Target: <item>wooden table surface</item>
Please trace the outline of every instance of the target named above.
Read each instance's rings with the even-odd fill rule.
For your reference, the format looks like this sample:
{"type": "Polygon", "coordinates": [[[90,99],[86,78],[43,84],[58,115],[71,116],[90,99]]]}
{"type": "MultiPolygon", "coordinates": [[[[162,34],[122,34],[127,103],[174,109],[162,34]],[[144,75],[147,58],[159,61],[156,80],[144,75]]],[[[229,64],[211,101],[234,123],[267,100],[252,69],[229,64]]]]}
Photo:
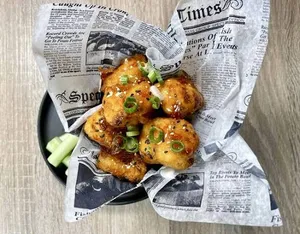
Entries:
{"type": "MultiPolygon", "coordinates": [[[[37,116],[40,102],[45,91],[44,85],[33,57],[31,48],[32,30],[36,11],[41,3],[52,2],[45,0],[1,0],[0,5],[0,91],[1,95],[0,108],[0,168],[0,234],[11,234],[104,233],[151,233],[156,234],[226,233],[230,234],[241,233],[249,234],[256,233],[300,233],[300,177],[299,173],[300,131],[300,32],[299,28],[300,16],[300,0],[271,0],[271,17],[268,49],[249,109],[247,118],[242,129],[242,134],[257,155],[268,177],[283,217],[284,226],[279,228],[263,228],[197,223],[182,223],[165,220],[156,214],[147,200],[130,205],[114,207],[108,206],[96,212],[86,219],[76,223],[66,223],[63,218],[63,206],[64,188],[51,174],[43,160],[37,143],[37,116]]],[[[178,0],[104,0],[89,2],[123,9],[145,21],[160,26],[165,29],[178,0]]]]}

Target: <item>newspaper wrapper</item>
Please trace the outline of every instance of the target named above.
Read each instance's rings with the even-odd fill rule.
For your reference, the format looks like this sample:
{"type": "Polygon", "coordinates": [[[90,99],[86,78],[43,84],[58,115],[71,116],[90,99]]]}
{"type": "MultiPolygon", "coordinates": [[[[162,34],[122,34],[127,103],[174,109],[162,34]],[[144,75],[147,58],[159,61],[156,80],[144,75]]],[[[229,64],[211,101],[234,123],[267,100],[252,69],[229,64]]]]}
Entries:
{"type": "Polygon", "coordinates": [[[72,131],[82,125],[89,115],[101,108],[99,86],[101,86],[98,71],[98,66],[118,66],[121,60],[136,53],[144,53],[156,68],[164,74],[169,74],[183,68],[191,77],[205,98],[206,104],[203,110],[195,114],[193,124],[201,139],[201,144],[195,155],[196,163],[186,171],[177,171],[163,167],[157,171],[152,169],[148,172],[141,183],[137,185],[122,181],[97,169],[95,165],[100,148],[81,132],[79,142],[72,154],[70,165],[65,198],[65,221],[74,221],[79,220],[121,195],[143,185],[155,210],[162,217],[172,220],[260,226],[282,226],[280,213],[273,196],[265,174],[256,157],[238,132],[244,120],[256,79],[258,75],[267,45],[268,37],[269,0],[186,0],[178,3],[166,32],[156,27],[140,21],[124,11],[103,6],[84,4],[56,3],[41,6],[38,13],[33,41],[33,48],[36,60],[65,131],[72,131]]]}

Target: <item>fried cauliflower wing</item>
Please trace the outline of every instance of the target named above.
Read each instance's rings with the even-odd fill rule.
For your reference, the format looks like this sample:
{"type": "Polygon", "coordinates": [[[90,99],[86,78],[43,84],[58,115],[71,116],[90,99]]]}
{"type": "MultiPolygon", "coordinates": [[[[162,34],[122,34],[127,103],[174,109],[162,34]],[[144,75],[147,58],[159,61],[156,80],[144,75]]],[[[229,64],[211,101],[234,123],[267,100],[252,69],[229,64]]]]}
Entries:
{"type": "Polygon", "coordinates": [[[191,80],[189,80],[187,76],[183,74],[178,77],[171,77],[162,84],[157,83],[156,86],[160,91],[164,97],[164,99],[162,102],[162,108],[165,113],[169,116],[173,118],[182,119],[192,114],[196,111],[200,109],[204,106],[204,99],[201,93],[197,89],[194,85],[191,80]]]}
{"type": "Polygon", "coordinates": [[[128,76],[128,83],[130,84],[139,83],[142,81],[146,81],[147,79],[142,74],[139,68],[138,67],[138,61],[141,62],[146,62],[146,58],[144,55],[138,54],[132,57],[124,59],[120,66],[115,69],[113,68],[99,68],[100,74],[101,74],[102,82],[101,91],[103,91],[104,92],[107,87],[113,87],[121,84],[120,79],[120,77],[124,75],[128,76]]]}
{"type": "Polygon", "coordinates": [[[144,125],[140,136],[139,143],[139,152],[145,162],[149,164],[159,164],[179,170],[183,170],[191,166],[194,162],[194,154],[197,149],[199,145],[199,138],[191,124],[185,120],[181,119],[165,118],[156,118],[144,125]],[[163,136],[162,140],[156,144],[152,142],[159,139],[160,132],[162,132],[163,136]],[[178,142],[181,142],[183,147],[182,151],[179,150],[178,142]],[[151,130],[152,128],[153,137],[151,137],[151,130]],[[153,128],[155,130],[153,133],[153,128]]]}
{"type": "Polygon", "coordinates": [[[117,134],[118,135],[124,133],[123,129],[118,129],[111,126],[106,122],[104,117],[103,108],[102,108],[96,112],[89,117],[86,122],[83,128],[84,131],[89,138],[90,139],[100,144],[100,145],[112,150],[113,152],[115,151],[111,148],[114,146],[113,141],[113,140],[117,134]]]}
{"type": "Polygon", "coordinates": [[[131,154],[123,151],[117,154],[113,155],[112,155],[108,152],[105,150],[101,150],[100,155],[99,153],[97,167],[102,170],[106,172],[108,172],[117,177],[121,179],[125,179],[131,182],[136,183],[137,183],[142,180],[147,170],[147,166],[146,165],[138,154],[131,154]]]}
{"type": "Polygon", "coordinates": [[[151,116],[154,111],[150,102],[151,93],[149,92],[150,86],[149,82],[144,81],[139,83],[134,84],[122,85],[118,85],[111,87],[107,87],[104,92],[103,103],[104,115],[107,122],[111,125],[117,127],[124,127],[127,125],[136,125],[140,123],[143,124],[149,121],[151,116]],[[127,113],[124,108],[124,104],[128,97],[134,98],[137,104],[137,110],[133,113],[127,113]]]}

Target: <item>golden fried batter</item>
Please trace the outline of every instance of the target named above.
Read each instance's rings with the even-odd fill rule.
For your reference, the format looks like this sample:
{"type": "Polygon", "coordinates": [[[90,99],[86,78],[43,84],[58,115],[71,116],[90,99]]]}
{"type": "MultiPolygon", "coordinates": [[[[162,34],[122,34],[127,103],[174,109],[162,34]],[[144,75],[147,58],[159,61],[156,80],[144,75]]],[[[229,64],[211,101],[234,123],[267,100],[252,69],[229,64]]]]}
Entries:
{"type": "MultiPolygon", "coordinates": [[[[144,125],[139,141],[139,151],[142,158],[146,163],[151,164],[159,164],[179,170],[183,170],[191,166],[194,162],[194,154],[197,149],[199,145],[199,138],[191,124],[185,120],[181,119],[165,118],[156,118],[144,125]],[[163,131],[163,140],[158,143],[151,143],[150,130],[154,126],[159,130],[163,131]],[[171,145],[175,141],[179,141],[183,143],[184,149],[180,152],[173,152],[172,147],[177,149],[177,144],[171,145]]],[[[159,131],[156,130],[154,134],[154,139],[157,139],[159,131]]]]}
{"type": "Polygon", "coordinates": [[[143,124],[149,121],[149,119],[154,111],[150,102],[151,93],[149,92],[150,86],[149,82],[144,81],[139,83],[134,84],[122,85],[117,85],[113,87],[107,87],[104,92],[103,103],[104,115],[106,120],[110,125],[118,127],[124,127],[127,125],[136,125],[140,123],[143,124]],[[124,103],[128,97],[134,97],[138,106],[136,111],[133,113],[127,113],[124,109],[124,103]]]}
{"type": "MultiPolygon", "coordinates": [[[[199,138],[191,124],[183,119],[198,110],[204,106],[204,100],[202,95],[193,84],[186,73],[182,72],[170,77],[161,84],[155,84],[164,97],[161,103],[163,111],[170,117],[160,117],[153,119],[153,117],[162,114],[162,111],[157,111],[158,107],[158,100],[153,99],[152,92],[157,92],[155,89],[150,91],[151,84],[148,78],[143,75],[138,65],[147,61],[145,55],[136,55],[132,57],[125,59],[118,68],[98,68],[101,73],[102,85],[101,89],[104,93],[102,103],[102,109],[90,116],[84,126],[84,130],[90,139],[96,141],[102,146],[98,158],[97,167],[102,170],[111,174],[121,179],[125,179],[131,182],[138,182],[142,180],[147,170],[146,164],[159,164],[179,170],[184,170],[191,166],[194,162],[194,155],[199,145],[199,138]],[[130,153],[125,151],[131,151],[130,136],[134,136],[133,140],[139,139],[139,153],[130,153]],[[136,126],[142,124],[143,128],[139,136],[139,131],[131,131],[128,125],[136,126]],[[126,125],[128,128],[126,134],[126,125]]],[[[151,70],[152,74],[157,75],[157,71],[151,70]]],[[[149,78],[153,78],[150,73],[149,78]]]]}
{"type": "Polygon", "coordinates": [[[99,68],[99,70],[101,74],[102,82],[101,91],[105,91],[106,87],[113,87],[121,84],[120,81],[120,77],[123,75],[127,75],[129,79],[128,80],[128,84],[139,83],[142,81],[146,81],[147,79],[146,77],[142,76],[142,74],[138,67],[138,61],[142,62],[146,62],[146,58],[144,55],[138,54],[132,57],[124,59],[124,60],[119,67],[115,69],[113,68],[99,68]]]}
{"type": "Polygon", "coordinates": [[[121,179],[125,179],[131,182],[136,183],[142,180],[147,170],[146,164],[141,159],[140,155],[136,154],[130,154],[126,152],[123,151],[115,155],[111,155],[106,151],[102,149],[98,157],[98,160],[97,167],[102,170],[106,172],[108,172],[117,177],[121,179]]]}
{"type": "Polygon", "coordinates": [[[168,116],[179,119],[185,118],[187,116],[192,114],[196,111],[202,108],[204,104],[204,99],[201,93],[197,89],[194,85],[191,80],[189,80],[187,76],[183,74],[177,77],[172,77],[168,79],[162,84],[157,83],[156,86],[160,91],[164,97],[164,99],[162,102],[162,107],[164,111],[168,116]]]}
{"type": "Polygon", "coordinates": [[[108,124],[105,120],[103,113],[103,108],[102,108],[96,112],[88,118],[83,128],[88,137],[92,140],[109,149],[112,149],[113,153],[116,150],[111,148],[114,146],[113,141],[113,140],[117,134],[118,135],[124,133],[123,129],[118,129],[114,128],[108,124]]]}

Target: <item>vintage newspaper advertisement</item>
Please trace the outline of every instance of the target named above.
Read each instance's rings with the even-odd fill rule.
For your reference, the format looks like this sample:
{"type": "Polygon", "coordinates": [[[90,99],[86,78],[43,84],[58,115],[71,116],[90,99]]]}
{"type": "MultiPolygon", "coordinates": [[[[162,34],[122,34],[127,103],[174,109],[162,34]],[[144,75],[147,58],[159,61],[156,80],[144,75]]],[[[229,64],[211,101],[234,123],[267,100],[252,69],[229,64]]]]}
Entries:
{"type": "Polygon", "coordinates": [[[205,97],[205,108],[196,114],[192,122],[201,139],[201,144],[196,154],[196,163],[186,171],[177,171],[163,167],[158,170],[151,169],[140,184],[136,185],[118,179],[97,169],[95,165],[98,153],[101,149],[81,132],[79,142],[72,155],[65,197],[65,221],[74,221],[79,220],[126,192],[134,189],[138,186],[144,186],[152,204],[157,213],[165,218],[178,221],[208,222],[260,226],[282,226],[280,213],[263,170],[254,154],[238,132],[244,120],[254,87],[264,56],[268,40],[269,0],[183,0],[178,3],[166,32],[155,26],[142,22],[124,11],[109,7],[87,4],[54,3],[41,6],[38,13],[33,40],[33,50],[48,91],[54,103],[65,131],[72,131],[80,127],[89,115],[100,108],[101,94],[99,90],[101,84],[98,70],[99,66],[118,66],[121,60],[137,53],[143,53],[162,74],[170,74],[182,68],[192,77],[193,81],[205,97]]]}

